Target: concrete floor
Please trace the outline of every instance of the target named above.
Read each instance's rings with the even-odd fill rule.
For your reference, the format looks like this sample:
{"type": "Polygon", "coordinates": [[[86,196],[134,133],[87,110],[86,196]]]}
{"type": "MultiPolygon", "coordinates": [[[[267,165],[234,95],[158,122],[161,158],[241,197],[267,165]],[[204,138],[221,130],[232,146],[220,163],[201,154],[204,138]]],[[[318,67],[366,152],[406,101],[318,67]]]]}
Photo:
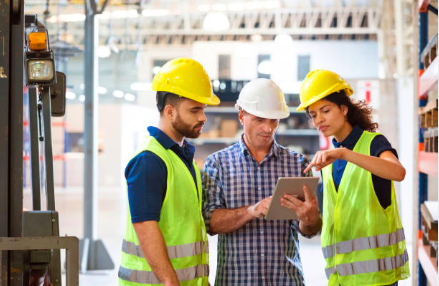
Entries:
{"type": "MultiPolygon", "coordinates": [[[[95,271],[90,271],[80,274],[80,285],[85,285],[108,286],[117,285],[117,269],[120,262],[120,252],[123,235],[125,229],[126,209],[126,197],[124,188],[110,188],[106,187],[99,189],[98,196],[98,223],[97,227],[98,231],[98,237],[102,239],[116,266],[115,270],[95,271]]],[[[59,212],[60,224],[60,235],[76,236],[82,239],[83,233],[83,194],[81,188],[70,188],[66,189],[56,188],[56,208],[59,212]]],[[[301,238],[301,247],[300,251],[304,270],[306,285],[327,285],[327,280],[324,273],[324,260],[320,248],[320,237],[318,236],[312,239],[301,238]]],[[[216,254],[217,236],[210,237],[210,274],[209,280],[212,286],[214,282],[216,264],[216,254]]],[[[30,209],[31,203],[31,196],[27,190],[24,197],[24,205],[26,209],[30,209]]],[[[412,286],[410,278],[409,281],[402,281],[399,286],[412,286]]],[[[409,245],[409,254],[412,252],[409,245]]]]}

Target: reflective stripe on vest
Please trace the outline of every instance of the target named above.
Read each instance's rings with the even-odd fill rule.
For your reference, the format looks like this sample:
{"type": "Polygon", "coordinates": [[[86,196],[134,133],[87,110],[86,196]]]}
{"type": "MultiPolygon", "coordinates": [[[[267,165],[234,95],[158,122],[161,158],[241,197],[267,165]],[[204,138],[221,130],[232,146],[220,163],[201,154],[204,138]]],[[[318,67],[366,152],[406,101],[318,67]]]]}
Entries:
{"type": "MultiPolygon", "coordinates": [[[[148,271],[134,270],[122,267],[120,266],[118,276],[122,279],[131,282],[149,284],[160,284],[162,283],[158,278],[152,271],[148,271]]],[[[180,269],[175,269],[176,274],[179,281],[186,281],[195,279],[200,278],[204,276],[208,276],[209,269],[209,265],[196,265],[196,266],[180,269]]]]}
{"type": "Polygon", "coordinates": [[[352,263],[340,264],[336,266],[336,270],[334,267],[324,269],[328,280],[330,276],[330,274],[336,274],[337,270],[340,276],[345,276],[357,274],[369,273],[382,271],[391,270],[404,266],[408,259],[408,255],[405,249],[404,253],[393,257],[382,258],[380,259],[363,261],[352,263]]]}
{"type": "MultiPolygon", "coordinates": [[[[346,241],[340,242],[336,244],[336,248],[337,254],[342,254],[349,253],[355,251],[362,250],[371,249],[393,245],[397,244],[398,242],[403,241],[405,237],[403,228],[401,228],[392,233],[386,234],[377,235],[368,237],[363,237],[346,241]]],[[[335,256],[334,245],[334,244],[322,248],[323,254],[325,259],[331,257],[335,256]]]]}
{"type": "MultiPolygon", "coordinates": [[[[180,245],[172,246],[167,247],[168,256],[170,259],[179,258],[198,255],[203,253],[204,241],[198,241],[198,242],[180,245]]],[[[141,258],[145,258],[140,246],[136,245],[135,244],[124,239],[122,246],[122,251],[128,254],[136,256],[141,258]]],[[[206,246],[205,253],[208,253],[208,244],[206,241],[206,246]]]]}

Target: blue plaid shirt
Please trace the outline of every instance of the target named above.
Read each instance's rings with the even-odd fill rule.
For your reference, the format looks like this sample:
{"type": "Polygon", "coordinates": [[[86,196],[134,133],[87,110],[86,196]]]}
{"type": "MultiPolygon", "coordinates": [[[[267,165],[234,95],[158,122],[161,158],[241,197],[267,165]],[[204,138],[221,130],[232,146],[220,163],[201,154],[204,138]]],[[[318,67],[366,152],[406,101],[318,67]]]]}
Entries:
{"type": "MultiPolygon", "coordinates": [[[[304,285],[304,281],[299,251],[298,231],[299,233],[298,220],[280,220],[268,221],[263,218],[257,218],[250,221],[236,231],[225,234],[219,234],[218,241],[218,255],[216,281],[214,285],[304,285]]],[[[311,172],[304,176],[303,171],[309,163],[307,158],[274,142],[269,154],[258,164],[249,152],[241,137],[239,142],[229,147],[212,154],[206,160],[204,168],[203,189],[203,212],[208,232],[212,212],[217,209],[233,209],[257,203],[272,194],[279,177],[290,177],[311,176],[311,172]]]]}

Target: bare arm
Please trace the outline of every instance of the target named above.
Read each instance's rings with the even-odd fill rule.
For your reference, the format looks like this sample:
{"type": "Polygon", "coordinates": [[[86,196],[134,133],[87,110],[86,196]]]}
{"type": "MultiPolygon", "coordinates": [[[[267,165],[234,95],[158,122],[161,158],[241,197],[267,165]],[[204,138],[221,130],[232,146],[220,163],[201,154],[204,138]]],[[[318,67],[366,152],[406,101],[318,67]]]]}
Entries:
{"type": "Polygon", "coordinates": [[[379,177],[390,180],[397,181],[402,181],[405,177],[405,169],[392,152],[388,150],[381,153],[379,157],[370,156],[358,153],[345,148],[339,148],[335,149],[322,151],[317,152],[314,158],[304,172],[309,171],[314,166],[316,167],[315,171],[318,171],[332,163],[337,159],[340,159],[348,161],[366,170],[379,177]]]}
{"type": "Polygon", "coordinates": [[[165,242],[157,221],[143,221],[145,222],[134,223],[134,228],[138,237],[142,250],[148,263],[151,267],[154,273],[163,284],[167,286],[179,286],[178,278],[171,264],[169,259],[165,242]]]}
{"type": "Polygon", "coordinates": [[[381,153],[379,157],[369,156],[348,150],[347,149],[341,159],[351,162],[360,167],[366,170],[379,177],[390,180],[397,181],[402,181],[405,177],[406,172],[404,167],[400,163],[399,161],[392,152],[388,150],[381,153]]]}
{"type": "Polygon", "coordinates": [[[232,232],[240,228],[244,225],[249,221],[255,218],[261,217],[266,214],[271,198],[272,197],[268,197],[263,200],[255,204],[250,206],[246,206],[235,209],[217,209],[213,211],[211,215],[210,226],[210,233],[214,234],[223,233],[227,233],[232,232]]]}

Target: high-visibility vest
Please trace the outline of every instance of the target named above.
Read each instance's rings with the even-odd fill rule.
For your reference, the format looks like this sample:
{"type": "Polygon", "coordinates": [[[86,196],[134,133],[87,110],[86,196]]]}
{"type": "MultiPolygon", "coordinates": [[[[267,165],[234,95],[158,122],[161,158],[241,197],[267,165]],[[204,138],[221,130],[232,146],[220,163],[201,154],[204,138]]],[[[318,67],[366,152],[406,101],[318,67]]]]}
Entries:
{"type": "MultiPolygon", "coordinates": [[[[327,285],[334,286],[343,285],[356,286],[388,285],[409,277],[409,264],[405,241],[404,231],[401,223],[396,202],[393,181],[391,183],[391,205],[383,210],[375,193],[371,173],[355,164],[348,162],[345,169],[337,193],[334,183],[332,173],[332,164],[322,169],[324,190],[323,211],[323,222],[321,240],[323,254],[326,261],[326,275],[329,280],[327,285]]],[[[352,151],[370,156],[370,146],[373,139],[378,133],[364,131],[364,132],[352,151]]]]}
{"type": "MultiPolygon", "coordinates": [[[[150,151],[159,156],[167,166],[167,188],[161,211],[160,220],[158,224],[163,235],[170,261],[182,286],[208,286],[208,246],[206,229],[202,215],[201,190],[201,179],[199,170],[193,160],[193,165],[195,169],[197,184],[196,186],[190,171],[179,157],[171,149],[167,150],[153,137],[149,136],[141,146],[137,154],[144,151],[150,151]]],[[[119,285],[163,285],[154,273],[145,258],[131,220],[130,210],[128,206],[126,230],[122,248],[121,265],[119,271],[119,285]]]]}

